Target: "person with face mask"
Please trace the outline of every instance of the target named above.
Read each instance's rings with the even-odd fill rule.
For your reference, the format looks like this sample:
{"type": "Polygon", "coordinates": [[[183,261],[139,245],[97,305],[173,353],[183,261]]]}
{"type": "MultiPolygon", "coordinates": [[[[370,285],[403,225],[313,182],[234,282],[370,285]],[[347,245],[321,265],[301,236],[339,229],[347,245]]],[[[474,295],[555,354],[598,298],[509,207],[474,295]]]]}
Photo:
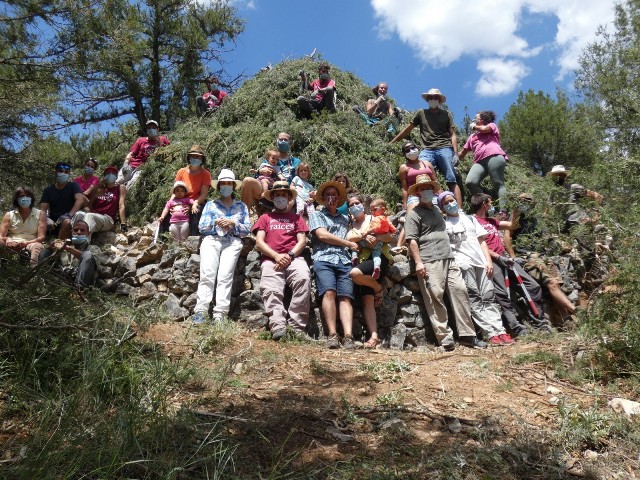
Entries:
{"type": "MultiPolygon", "coordinates": [[[[178,170],[176,174],[175,181],[185,182],[188,192],[188,198],[193,200],[189,222],[190,226],[190,235],[194,236],[198,234],[198,224],[202,214],[202,210],[212,183],[212,179],[210,171],[205,168],[206,160],[206,156],[204,150],[198,145],[193,145],[186,154],[186,166],[178,170]]],[[[169,229],[167,225],[163,231],[169,229]]]]}
{"type": "Polygon", "coordinates": [[[88,205],[92,193],[100,182],[100,178],[94,173],[98,167],[97,161],[93,158],[89,158],[85,163],[82,171],[82,175],[76,177],[73,181],[79,184],[83,193],[86,205],[88,205]]]}
{"type": "Polygon", "coordinates": [[[200,279],[197,291],[197,301],[191,320],[193,324],[202,324],[207,321],[209,308],[215,290],[216,296],[212,319],[213,322],[219,322],[225,319],[229,312],[234,272],[243,245],[242,238],[249,235],[251,227],[248,208],[244,203],[234,198],[234,191],[242,187],[242,182],[236,179],[233,171],[223,168],[217,178],[212,184],[213,188],[219,192],[220,197],[206,202],[199,224],[199,232],[203,237],[200,247],[200,279]]]}
{"type": "Polygon", "coordinates": [[[30,263],[32,267],[37,265],[39,255],[42,249],[46,234],[47,218],[40,209],[35,208],[35,197],[31,189],[24,187],[18,187],[14,193],[12,202],[14,209],[4,214],[0,226],[0,247],[5,247],[17,252],[26,252],[30,257],[30,263]]]}
{"type": "Polygon", "coordinates": [[[460,344],[470,348],[487,348],[487,344],[477,338],[471,315],[470,300],[460,269],[454,258],[442,213],[433,203],[434,191],[438,185],[426,175],[418,175],[416,182],[409,190],[409,194],[419,196],[419,204],[407,215],[405,223],[406,237],[409,247],[410,256],[415,264],[415,271],[428,315],[438,343],[446,351],[455,350],[455,342],[452,329],[448,325],[448,317],[443,295],[447,293],[455,318],[460,344]]]}
{"type": "Polygon", "coordinates": [[[307,74],[303,71],[300,72],[301,82],[301,92],[308,90],[312,92],[311,98],[301,94],[297,99],[297,102],[304,117],[309,119],[313,113],[319,113],[325,109],[334,114],[335,110],[335,100],[336,84],[330,75],[330,65],[324,61],[318,68],[318,78],[308,83],[307,74]]]}
{"type": "Polygon", "coordinates": [[[76,219],[73,224],[73,234],[70,241],[55,240],[50,247],[43,250],[39,257],[40,263],[44,261],[55,253],[60,253],[55,262],[54,267],[60,270],[73,281],[74,287],[81,290],[94,284],[97,274],[98,263],[97,259],[100,253],[100,248],[94,245],[90,245],[90,232],[88,224],[84,220],[76,219]]]}
{"type": "MultiPolygon", "coordinates": [[[[402,153],[405,159],[405,163],[401,164],[398,173],[402,187],[402,195],[403,207],[407,213],[412,210],[419,202],[418,196],[409,196],[408,191],[411,186],[415,184],[417,176],[422,175],[427,175],[437,186],[435,193],[440,193],[441,189],[437,181],[437,177],[433,166],[429,161],[419,159],[419,149],[414,143],[409,141],[404,144],[402,148],[402,153]]],[[[403,229],[398,236],[396,247],[392,248],[392,253],[397,254],[407,253],[405,245],[405,233],[403,229]]]]}
{"type": "Polygon", "coordinates": [[[263,195],[274,204],[274,211],[260,216],[254,225],[252,231],[256,238],[256,247],[262,255],[260,288],[265,310],[269,318],[269,326],[273,340],[277,341],[285,336],[287,325],[292,328],[294,337],[305,340],[310,339],[305,332],[309,315],[311,286],[310,271],[306,261],[301,255],[306,245],[306,233],[310,230],[303,218],[298,214],[289,212],[289,205],[297,196],[296,190],[285,181],[276,181],[270,190],[263,195]],[[285,286],[291,287],[292,295],[288,310],[283,306],[285,286]]]}
{"type": "Polygon", "coordinates": [[[452,192],[446,191],[438,195],[438,205],[445,216],[446,230],[455,261],[460,269],[470,299],[471,315],[475,323],[480,329],[486,342],[492,346],[500,346],[513,344],[514,340],[507,334],[502,322],[500,306],[495,301],[493,284],[491,278],[493,274],[493,263],[485,239],[487,232],[474,217],[466,215],[460,208],[452,192]]]}
{"type": "MultiPolygon", "coordinates": [[[[499,232],[501,230],[510,230],[514,227],[512,221],[499,220],[493,217],[495,212],[490,195],[479,193],[472,196],[471,201],[471,210],[479,223],[487,232],[486,241],[494,266],[492,279],[496,298],[502,309],[503,321],[514,336],[522,336],[528,334],[528,328],[518,320],[507,285],[517,285],[516,274],[519,274],[537,310],[537,315],[528,308],[527,314],[528,323],[535,329],[545,332],[552,332],[550,322],[544,311],[541,288],[530,275],[525,272],[522,267],[506,254],[505,247],[499,232]]],[[[515,300],[515,293],[512,300],[515,300]]]]}
{"type": "Polygon", "coordinates": [[[85,203],[81,188],[77,183],[70,181],[71,167],[67,162],[59,162],[55,167],[55,182],[51,185],[44,188],[40,201],[40,210],[48,213],[48,230],[50,235],[56,235],[61,239],[68,239],[71,235],[71,220],[76,213],[82,208],[85,203]]]}
{"type": "Polygon", "coordinates": [[[220,107],[224,99],[228,96],[227,92],[220,89],[219,84],[219,79],[213,75],[204,80],[207,90],[203,95],[196,98],[196,105],[198,116],[210,115],[220,107]]]}
{"type": "Polygon", "coordinates": [[[116,183],[118,169],[114,166],[109,166],[104,169],[102,182],[94,192],[89,203],[89,213],[82,212],[78,212],[74,218],[74,222],[79,219],[84,220],[89,226],[90,232],[95,233],[105,231],[111,231],[115,228],[117,216],[119,216],[121,231],[126,233],[127,229],[126,219],[125,202],[127,191],[124,185],[119,185],[116,183]]]}
{"type": "Polygon", "coordinates": [[[359,250],[357,243],[346,239],[350,224],[348,217],[338,212],[338,206],[346,202],[347,198],[345,187],[339,181],[328,181],[319,186],[316,193],[316,202],[325,208],[315,211],[310,217],[309,228],[312,235],[313,261],[318,296],[321,300],[322,313],[328,329],[326,346],[331,349],[340,348],[341,344],[337,329],[336,300],[344,335],[342,348],[355,349],[355,344],[352,334],[353,312],[352,302],[353,298],[353,283],[350,276],[352,266],[350,250],[359,250]]]}
{"type": "Polygon", "coordinates": [[[422,146],[418,159],[430,162],[434,166],[444,175],[447,186],[455,195],[457,202],[462,206],[462,194],[457,182],[455,168],[458,162],[458,146],[456,133],[452,115],[449,111],[441,107],[446,101],[446,97],[437,89],[433,88],[422,94],[422,98],[428,103],[429,108],[419,110],[410,124],[392,139],[391,144],[406,137],[415,127],[419,127],[422,146]]]}
{"type": "Polygon", "coordinates": [[[387,134],[392,135],[396,133],[397,121],[393,105],[388,99],[388,86],[386,82],[381,82],[373,87],[372,91],[375,97],[367,100],[366,105],[364,109],[358,105],[353,106],[351,110],[360,115],[367,125],[373,126],[381,123],[386,129],[387,134]]]}
{"type": "Polygon", "coordinates": [[[117,180],[118,184],[124,184],[128,190],[131,189],[139,177],[141,171],[140,168],[148,159],[151,154],[158,148],[170,144],[168,138],[160,133],[158,121],[153,120],[146,121],[146,136],[142,136],[137,139],[132,146],[124,161],[123,167],[119,171],[117,180]]]}

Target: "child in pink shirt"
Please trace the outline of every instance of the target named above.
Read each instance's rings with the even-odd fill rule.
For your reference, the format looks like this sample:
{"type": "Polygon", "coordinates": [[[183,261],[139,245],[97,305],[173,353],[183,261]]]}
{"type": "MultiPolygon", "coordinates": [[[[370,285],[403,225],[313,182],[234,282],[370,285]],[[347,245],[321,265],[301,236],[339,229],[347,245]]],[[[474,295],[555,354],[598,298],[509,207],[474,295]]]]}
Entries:
{"type": "Polygon", "coordinates": [[[188,187],[183,181],[176,181],[173,186],[173,197],[166,203],[165,207],[158,220],[161,224],[169,213],[171,215],[169,231],[176,242],[181,243],[185,241],[188,237],[190,232],[189,221],[190,210],[194,200],[188,197],[188,187]]]}

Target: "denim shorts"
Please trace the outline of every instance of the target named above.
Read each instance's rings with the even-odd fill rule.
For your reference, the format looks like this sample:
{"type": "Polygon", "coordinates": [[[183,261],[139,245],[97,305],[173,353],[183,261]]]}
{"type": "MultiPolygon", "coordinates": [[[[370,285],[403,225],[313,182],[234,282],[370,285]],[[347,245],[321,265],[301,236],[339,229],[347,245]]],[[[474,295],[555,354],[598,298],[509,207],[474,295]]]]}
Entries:
{"type": "Polygon", "coordinates": [[[319,297],[323,295],[330,289],[336,292],[337,297],[348,297],[353,299],[353,283],[350,276],[350,272],[352,268],[351,264],[334,264],[322,261],[314,262],[313,267],[316,279],[316,285],[319,297]]]}
{"type": "Polygon", "coordinates": [[[429,149],[424,149],[420,151],[419,158],[420,160],[424,160],[429,162],[441,172],[445,177],[445,183],[457,183],[455,172],[453,165],[453,156],[454,152],[452,147],[445,147],[447,148],[429,149]]]}

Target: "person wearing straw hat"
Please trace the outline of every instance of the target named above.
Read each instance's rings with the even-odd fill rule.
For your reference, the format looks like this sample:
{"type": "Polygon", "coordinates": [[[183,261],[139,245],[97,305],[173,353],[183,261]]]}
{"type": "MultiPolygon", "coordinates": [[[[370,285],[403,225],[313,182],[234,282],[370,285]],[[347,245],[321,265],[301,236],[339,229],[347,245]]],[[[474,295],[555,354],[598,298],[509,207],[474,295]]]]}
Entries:
{"type": "Polygon", "coordinates": [[[233,278],[236,264],[243,246],[242,238],[249,235],[251,228],[248,209],[244,203],[234,198],[233,192],[241,187],[242,182],[236,179],[233,171],[223,168],[212,186],[221,196],[206,203],[199,224],[199,230],[203,238],[200,248],[200,279],[197,292],[197,301],[191,321],[196,325],[206,322],[209,308],[215,289],[216,295],[212,318],[213,322],[221,322],[229,313],[233,278]]]}
{"type": "Polygon", "coordinates": [[[321,210],[317,210],[311,215],[309,224],[312,238],[314,269],[318,294],[322,299],[322,313],[328,329],[327,347],[332,349],[340,348],[340,341],[337,330],[336,299],[338,303],[339,314],[344,336],[342,347],[349,349],[355,348],[352,333],[353,309],[352,305],[353,293],[353,283],[350,276],[351,267],[351,256],[348,250],[359,250],[357,243],[347,240],[347,234],[350,226],[348,217],[337,211],[338,206],[346,202],[347,196],[344,185],[337,181],[328,181],[319,186],[316,193],[316,202],[325,207],[321,210]]]}
{"type": "Polygon", "coordinates": [[[459,266],[455,263],[442,213],[433,203],[434,192],[439,186],[427,175],[419,175],[408,193],[419,197],[419,204],[406,216],[405,227],[410,256],[415,263],[415,271],[429,318],[438,342],[446,352],[456,348],[452,329],[448,325],[448,318],[444,298],[445,291],[450,301],[455,318],[460,344],[472,348],[487,348],[487,344],[477,338],[471,315],[469,296],[459,266]]]}
{"type": "Polygon", "coordinates": [[[189,192],[189,188],[185,182],[177,181],[173,184],[172,191],[172,196],[167,202],[158,220],[162,224],[168,216],[169,218],[169,230],[172,236],[177,243],[182,243],[187,240],[190,234],[190,226],[189,222],[190,214],[190,210],[194,204],[194,200],[188,196],[189,192]]]}
{"type": "Polygon", "coordinates": [[[264,193],[265,197],[274,204],[274,211],[261,215],[254,225],[252,231],[256,238],[256,247],[262,254],[260,289],[266,313],[269,317],[269,326],[274,340],[278,341],[285,335],[288,322],[296,336],[302,339],[308,338],[305,332],[309,315],[311,286],[309,266],[301,255],[306,245],[306,234],[310,229],[299,214],[289,212],[289,204],[297,197],[297,191],[285,181],[275,181],[271,189],[264,193]],[[288,310],[284,307],[284,294],[286,285],[291,288],[292,295],[288,310]]]}
{"type": "Polygon", "coordinates": [[[191,214],[189,219],[190,231],[190,235],[198,235],[198,225],[202,212],[211,184],[212,179],[210,171],[204,167],[207,159],[204,150],[198,145],[193,145],[188,151],[186,155],[186,166],[178,170],[176,174],[175,180],[184,182],[187,186],[188,198],[192,199],[191,214]]]}
{"type": "Polygon", "coordinates": [[[419,155],[419,159],[428,161],[444,175],[449,190],[453,192],[459,205],[462,205],[462,195],[456,179],[455,167],[458,162],[458,148],[456,131],[451,112],[440,107],[446,102],[446,98],[437,88],[433,88],[422,94],[422,98],[428,102],[429,108],[419,110],[410,124],[392,139],[391,144],[406,137],[415,127],[419,127],[422,149],[419,155]]]}

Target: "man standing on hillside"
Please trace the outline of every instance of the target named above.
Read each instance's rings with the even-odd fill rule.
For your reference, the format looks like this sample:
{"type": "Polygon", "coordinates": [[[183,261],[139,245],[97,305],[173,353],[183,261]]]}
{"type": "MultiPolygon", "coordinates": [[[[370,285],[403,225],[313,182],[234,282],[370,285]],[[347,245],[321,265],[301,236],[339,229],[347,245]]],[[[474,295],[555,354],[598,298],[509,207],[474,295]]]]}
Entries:
{"type": "Polygon", "coordinates": [[[302,95],[297,98],[298,104],[303,114],[306,118],[310,118],[312,113],[319,113],[325,109],[332,113],[335,112],[335,98],[336,84],[329,74],[330,68],[329,63],[323,62],[318,67],[319,78],[309,83],[305,71],[300,71],[301,81],[301,93],[310,89],[313,93],[311,98],[302,95]]]}
{"type": "Polygon", "coordinates": [[[310,230],[300,215],[288,212],[288,206],[297,194],[296,190],[288,185],[287,181],[278,181],[273,184],[272,188],[263,195],[274,204],[274,212],[263,214],[254,225],[252,231],[256,238],[256,247],[262,254],[262,269],[260,287],[265,309],[269,318],[269,324],[273,339],[277,341],[285,335],[288,315],[290,324],[297,336],[304,339],[310,307],[310,292],[311,284],[309,267],[301,254],[306,245],[306,233],[310,230]],[[285,286],[291,287],[292,295],[288,311],[284,305],[285,286]]]}
{"type": "Polygon", "coordinates": [[[158,148],[162,146],[169,145],[170,143],[167,137],[160,134],[158,121],[152,120],[146,121],[146,131],[147,135],[139,138],[135,141],[125,159],[123,167],[119,170],[117,184],[124,184],[129,191],[138,179],[140,172],[139,167],[145,163],[153,152],[158,148]]]}
{"type": "Polygon", "coordinates": [[[422,98],[429,103],[429,108],[420,110],[415,116],[411,123],[391,140],[391,144],[404,138],[416,127],[420,127],[420,136],[422,144],[422,149],[419,156],[419,160],[428,161],[438,169],[445,177],[449,190],[453,192],[459,205],[463,204],[461,192],[456,180],[455,167],[458,161],[458,147],[455,127],[451,113],[441,107],[446,101],[446,97],[437,89],[433,88],[422,94],[422,98]]]}

